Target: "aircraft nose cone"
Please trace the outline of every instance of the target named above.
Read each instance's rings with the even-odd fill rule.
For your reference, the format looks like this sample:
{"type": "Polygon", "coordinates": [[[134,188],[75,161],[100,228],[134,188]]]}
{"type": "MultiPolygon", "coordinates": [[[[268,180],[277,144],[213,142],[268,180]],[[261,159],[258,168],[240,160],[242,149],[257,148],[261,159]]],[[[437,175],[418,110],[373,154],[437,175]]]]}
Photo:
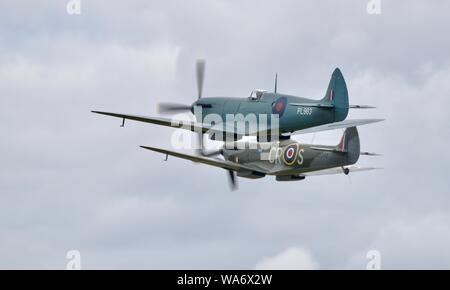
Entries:
{"type": "Polygon", "coordinates": [[[197,101],[195,102],[191,105],[191,109],[189,110],[193,113],[191,114],[194,114],[194,108],[196,107],[197,103],[197,101]]]}

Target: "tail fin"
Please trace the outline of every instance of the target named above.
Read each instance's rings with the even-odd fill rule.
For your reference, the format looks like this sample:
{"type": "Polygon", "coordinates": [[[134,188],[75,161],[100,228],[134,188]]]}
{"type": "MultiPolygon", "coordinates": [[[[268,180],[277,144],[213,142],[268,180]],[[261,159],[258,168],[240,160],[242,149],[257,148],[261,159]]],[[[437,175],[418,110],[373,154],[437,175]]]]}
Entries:
{"type": "Polygon", "coordinates": [[[336,147],[338,151],[341,151],[346,153],[347,154],[347,158],[348,164],[353,164],[357,162],[359,158],[360,154],[360,146],[359,135],[356,127],[351,127],[346,129],[342,137],[340,142],[336,147]]]}
{"type": "Polygon", "coordinates": [[[349,106],[348,93],[347,87],[343,76],[339,68],[336,68],[333,73],[325,96],[321,101],[321,103],[334,105],[334,122],[343,121],[347,117],[348,113],[349,106]]]}

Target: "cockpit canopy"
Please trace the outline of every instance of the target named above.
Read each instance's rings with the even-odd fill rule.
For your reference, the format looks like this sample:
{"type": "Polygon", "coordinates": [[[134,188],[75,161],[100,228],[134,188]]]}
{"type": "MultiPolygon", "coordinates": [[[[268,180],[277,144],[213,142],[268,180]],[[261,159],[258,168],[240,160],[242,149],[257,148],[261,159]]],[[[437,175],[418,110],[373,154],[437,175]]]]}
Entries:
{"type": "Polygon", "coordinates": [[[249,100],[254,101],[260,100],[262,96],[265,92],[267,92],[266,90],[260,89],[256,89],[252,91],[249,97],[249,100]]]}

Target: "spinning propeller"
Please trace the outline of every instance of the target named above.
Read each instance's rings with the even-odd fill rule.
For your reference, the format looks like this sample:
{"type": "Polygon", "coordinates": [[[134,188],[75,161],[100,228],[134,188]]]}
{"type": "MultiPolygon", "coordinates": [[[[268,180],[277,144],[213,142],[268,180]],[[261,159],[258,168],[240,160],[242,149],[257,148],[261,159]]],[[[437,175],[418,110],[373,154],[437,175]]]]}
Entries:
{"type": "MultiPolygon", "coordinates": [[[[158,112],[161,113],[172,113],[189,111],[193,111],[193,106],[195,105],[189,105],[177,103],[165,102],[163,102],[158,104],[158,112]]],[[[203,87],[205,72],[205,61],[200,59],[196,61],[196,77],[197,83],[198,99],[201,99],[202,95],[203,87]]]]}
{"type": "MultiPolygon", "coordinates": [[[[158,113],[173,113],[184,112],[188,111],[193,112],[195,104],[189,105],[177,103],[168,103],[164,102],[158,104],[158,113]]],[[[198,99],[202,99],[203,88],[205,73],[205,68],[206,64],[204,60],[200,59],[196,61],[196,77],[197,85],[198,99]]],[[[203,133],[198,131],[199,143],[199,149],[197,150],[200,155],[207,157],[212,157],[223,153],[223,149],[208,152],[204,149],[203,142],[203,133]]],[[[235,172],[232,170],[228,170],[228,178],[231,190],[237,189],[237,180],[235,172]]]]}

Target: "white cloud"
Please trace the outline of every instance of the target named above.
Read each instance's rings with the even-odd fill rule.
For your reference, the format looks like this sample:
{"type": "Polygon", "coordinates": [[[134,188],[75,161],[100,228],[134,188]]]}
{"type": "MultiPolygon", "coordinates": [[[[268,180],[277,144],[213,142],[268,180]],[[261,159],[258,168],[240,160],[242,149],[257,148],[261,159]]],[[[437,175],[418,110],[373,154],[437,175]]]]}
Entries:
{"type": "Polygon", "coordinates": [[[319,268],[318,264],[313,257],[310,251],[304,248],[298,247],[291,247],[278,254],[272,257],[266,257],[256,264],[255,269],[260,270],[314,270],[319,268]]]}
{"type": "MultiPolygon", "coordinates": [[[[450,254],[447,250],[450,240],[450,227],[448,223],[449,217],[448,213],[437,212],[421,218],[417,219],[399,219],[391,222],[381,229],[372,243],[368,247],[368,249],[376,249],[380,252],[382,261],[381,265],[382,269],[447,269],[450,258],[450,254]]],[[[368,260],[364,260],[365,256],[364,251],[356,254],[350,259],[349,268],[358,269],[363,269],[368,260]]]]}

